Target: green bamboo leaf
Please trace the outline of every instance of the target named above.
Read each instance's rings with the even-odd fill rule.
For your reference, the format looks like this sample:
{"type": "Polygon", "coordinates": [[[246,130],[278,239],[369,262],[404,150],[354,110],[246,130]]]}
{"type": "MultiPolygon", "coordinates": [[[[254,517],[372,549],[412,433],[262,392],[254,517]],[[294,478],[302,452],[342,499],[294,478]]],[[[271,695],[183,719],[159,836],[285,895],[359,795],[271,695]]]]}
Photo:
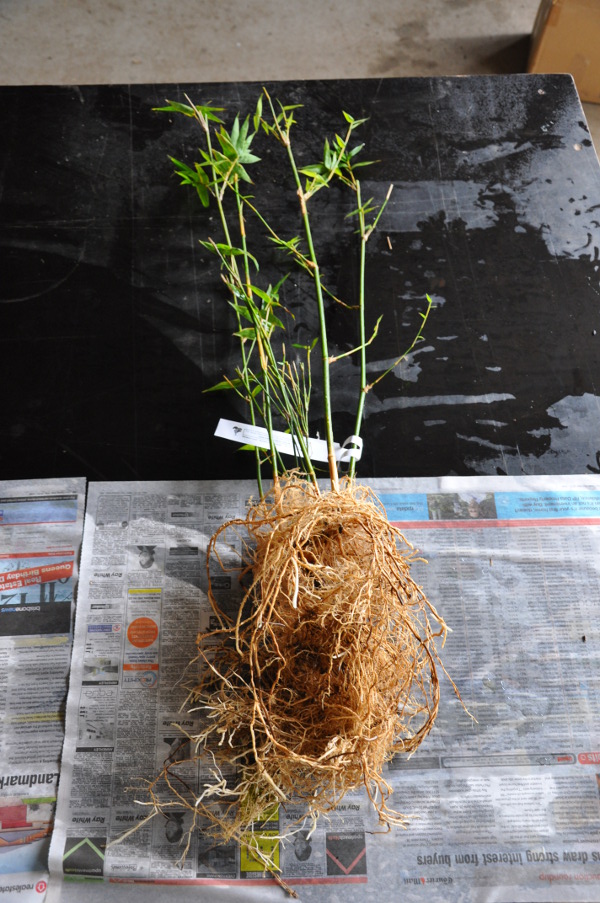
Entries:
{"type": "Polygon", "coordinates": [[[263,96],[264,95],[260,94],[257,103],[253,123],[255,131],[258,131],[262,116],[263,102],[263,96]]]}
{"type": "Polygon", "coordinates": [[[351,115],[344,111],[342,111],[342,114],[351,127],[351,131],[352,131],[359,127],[368,122],[368,118],[355,119],[351,115]]]}
{"type": "Polygon", "coordinates": [[[256,338],[256,327],[247,327],[239,330],[233,333],[234,336],[244,339],[250,339],[252,340],[256,338]]]}
{"type": "Polygon", "coordinates": [[[281,277],[274,287],[270,288],[270,290],[273,296],[278,299],[279,295],[279,291],[282,286],[288,278],[290,274],[286,273],[283,277],[281,277]]]}
{"type": "Polygon", "coordinates": [[[314,164],[309,164],[299,169],[300,173],[307,176],[315,175],[321,175],[326,172],[326,168],[323,163],[318,163],[314,164]]]}
{"type": "Polygon", "coordinates": [[[239,378],[235,378],[230,380],[231,379],[224,380],[204,390],[205,393],[227,390],[236,389],[244,385],[243,381],[239,378]]]}
{"type": "Polygon", "coordinates": [[[282,321],[276,316],[272,308],[270,308],[266,315],[266,319],[269,325],[277,327],[283,329],[284,325],[282,321]]]}
{"type": "Polygon", "coordinates": [[[291,254],[296,254],[301,238],[296,236],[288,240],[285,240],[278,236],[274,235],[270,235],[269,238],[274,244],[291,254]]]}
{"type": "Polygon", "coordinates": [[[215,114],[219,112],[223,112],[224,108],[218,107],[214,107],[207,105],[190,105],[172,101],[167,101],[167,105],[163,107],[156,107],[152,109],[157,112],[172,112],[181,114],[190,117],[195,117],[199,114],[208,120],[216,122],[220,124],[223,121],[215,114]]]}
{"type": "Polygon", "coordinates": [[[244,181],[250,183],[252,182],[251,178],[242,166],[238,165],[235,171],[238,176],[244,181]]]}
{"type": "Polygon", "coordinates": [[[377,210],[377,207],[372,203],[373,199],[371,198],[360,206],[360,207],[353,210],[346,214],[346,218],[351,218],[349,217],[355,216],[361,213],[365,216],[377,210]]]}
{"type": "Polygon", "coordinates": [[[269,293],[263,290],[256,286],[252,286],[253,294],[257,295],[259,298],[269,304],[278,303],[269,293]]]}
{"type": "Polygon", "coordinates": [[[204,208],[208,208],[210,205],[210,195],[206,187],[200,184],[195,185],[200,200],[204,208]]]}
{"type": "Polygon", "coordinates": [[[249,127],[250,121],[248,115],[242,125],[240,129],[240,139],[245,147],[249,147],[254,135],[248,137],[249,127]]]}
{"type": "Polygon", "coordinates": [[[250,147],[255,134],[248,135],[249,125],[248,117],[240,128],[240,123],[239,116],[236,116],[232,128],[231,133],[227,133],[224,127],[217,133],[217,138],[226,157],[232,162],[244,164],[249,164],[257,162],[261,159],[250,152],[250,147]]]}
{"type": "Polygon", "coordinates": [[[259,269],[259,264],[257,258],[246,250],[229,245],[225,243],[216,242],[209,240],[199,240],[199,244],[208,250],[223,258],[234,257],[245,257],[252,262],[257,272],[259,269]]]}
{"type": "Polygon", "coordinates": [[[171,156],[168,157],[174,166],[176,175],[180,177],[182,185],[192,185],[196,190],[204,207],[209,207],[209,193],[210,181],[199,163],[193,168],[171,156]]]}
{"type": "Polygon", "coordinates": [[[168,158],[173,164],[177,169],[178,172],[184,173],[195,174],[195,170],[186,163],[181,161],[174,157],[169,155],[168,158]]]}
{"type": "Polygon", "coordinates": [[[349,157],[352,158],[363,150],[365,145],[363,143],[358,145],[351,150],[349,152],[349,157]]]}
{"type": "Polygon", "coordinates": [[[189,105],[176,102],[170,102],[166,105],[161,107],[154,107],[153,112],[174,112],[182,114],[189,117],[195,117],[195,110],[189,105]]]}
{"type": "Polygon", "coordinates": [[[254,318],[249,309],[247,305],[241,305],[233,301],[228,302],[232,308],[238,313],[241,318],[245,319],[250,322],[254,322],[254,318]]]}
{"type": "Polygon", "coordinates": [[[240,129],[239,124],[239,115],[236,115],[233,124],[230,136],[228,136],[232,146],[235,147],[239,139],[239,133],[240,129]]]}
{"type": "Polygon", "coordinates": [[[312,341],[309,345],[304,344],[300,343],[292,343],[292,347],[303,350],[311,352],[317,346],[319,339],[317,335],[312,341]]]}

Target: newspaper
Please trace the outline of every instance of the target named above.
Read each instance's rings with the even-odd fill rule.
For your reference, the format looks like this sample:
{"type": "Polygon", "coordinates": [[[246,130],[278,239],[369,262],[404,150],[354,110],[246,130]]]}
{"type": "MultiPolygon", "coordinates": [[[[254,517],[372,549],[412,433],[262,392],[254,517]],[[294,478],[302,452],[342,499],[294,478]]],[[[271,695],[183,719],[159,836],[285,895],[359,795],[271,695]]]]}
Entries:
{"type": "Polygon", "coordinates": [[[0,764],[0,899],[30,901],[42,899],[48,882],[47,859],[59,774],[59,764],[63,740],[63,717],[70,661],[72,610],[83,524],[85,479],[0,482],[0,764]]]}
{"type": "MultiPolygon", "coordinates": [[[[376,490],[389,515],[428,562],[414,565],[414,574],[452,630],[441,653],[445,667],[459,690],[468,714],[442,674],[442,701],[434,729],[414,756],[394,759],[386,767],[396,809],[414,815],[407,829],[381,833],[364,794],[350,793],[329,819],[282,845],[276,838],[297,815],[292,806],[274,811],[264,826],[264,841],[280,865],[282,878],[306,901],[454,901],[598,901],[600,889],[600,477],[591,476],[365,480],[376,490]]],[[[169,884],[176,900],[197,899],[200,886],[214,901],[282,900],[284,891],[236,846],[210,844],[198,830],[182,865],[177,866],[188,817],[183,810],[144,824],[119,844],[109,844],[147,816],[130,788],[153,776],[181,741],[180,727],[193,731],[195,716],[185,712],[181,675],[194,654],[196,633],[209,625],[204,551],[217,524],[242,514],[255,486],[240,482],[157,483],[93,483],[89,486],[65,743],[56,822],[50,857],[50,900],[161,898],[169,884]]],[[[190,786],[202,786],[202,763],[182,774],[190,786]]],[[[225,596],[236,592],[235,580],[215,588],[225,596]]]]}

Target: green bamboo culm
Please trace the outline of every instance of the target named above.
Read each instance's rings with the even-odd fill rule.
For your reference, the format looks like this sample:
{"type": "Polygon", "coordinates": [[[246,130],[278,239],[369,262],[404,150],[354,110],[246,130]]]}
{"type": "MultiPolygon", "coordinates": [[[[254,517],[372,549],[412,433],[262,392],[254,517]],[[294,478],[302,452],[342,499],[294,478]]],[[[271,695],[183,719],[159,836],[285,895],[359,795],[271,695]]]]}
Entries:
{"type": "MultiPolygon", "coordinates": [[[[387,370],[370,383],[367,379],[367,348],[377,335],[381,317],[368,338],[365,327],[367,242],[376,228],[391,195],[392,185],[381,204],[363,198],[359,170],[372,164],[359,158],[364,144],[354,144],[354,134],[366,121],[344,112],[345,132],[324,140],[322,159],[308,165],[298,163],[291,135],[299,105],[286,105],[274,101],[264,88],[250,117],[236,115],[229,130],[221,117],[224,108],[192,103],[169,102],[157,110],[196,119],[204,141],[199,160],[191,165],[170,157],[181,183],[194,188],[204,208],[213,200],[217,207],[222,237],[201,240],[201,245],[219,259],[222,277],[236,320],[235,334],[239,340],[240,362],[233,375],[227,375],[208,391],[233,390],[247,403],[251,424],[266,427],[270,447],[265,451],[254,448],[259,495],[263,498],[262,465],[269,464],[273,483],[290,470],[281,458],[275,434],[277,420],[294,438],[295,464],[317,487],[317,475],[310,453],[308,433],[312,387],[311,352],[319,345],[324,425],[330,488],[339,489],[339,473],[334,436],[330,369],[340,358],[352,355],[358,360],[359,379],[353,435],[361,436],[367,392],[405,358],[423,338],[423,329],[433,305],[429,296],[416,337],[387,370]],[[325,286],[311,223],[310,201],[319,190],[338,184],[354,193],[356,207],[347,215],[358,220],[357,348],[331,356],[326,319],[326,302],[342,303],[325,286]],[[275,285],[258,285],[260,266],[258,258],[249,250],[246,223],[251,216],[263,227],[267,237],[290,257],[293,265],[311,278],[318,320],[318,333],[305,345],[294,344],[295,356],[304,353],[302,362],[287,360],[284,341],[284,312],[279,296],[288,273],[275,285]],[[248,169],[261,161],[252,147],[259,131],[283,146],[299,204],[302,236],[283,237],[267,219],[251,192],[252,181],[248,169]]],[[[348,476],[356,477],[356,457],[350,457],[348,476]]]]}

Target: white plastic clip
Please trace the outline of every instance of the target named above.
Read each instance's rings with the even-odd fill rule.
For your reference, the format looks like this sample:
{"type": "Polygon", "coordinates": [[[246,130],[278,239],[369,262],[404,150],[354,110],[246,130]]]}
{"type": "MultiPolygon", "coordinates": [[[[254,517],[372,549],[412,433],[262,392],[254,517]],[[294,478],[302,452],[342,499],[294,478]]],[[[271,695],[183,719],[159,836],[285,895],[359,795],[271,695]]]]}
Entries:
{"type": "Polygon", "coordinates": [[[338,447],[336,451],[336,460],[340,463],[348,463],[351,459],[360,460],[363,448],[363,441],[361,437],[354,435],[350,435],[344,442],[341,447],[338,447]]]}

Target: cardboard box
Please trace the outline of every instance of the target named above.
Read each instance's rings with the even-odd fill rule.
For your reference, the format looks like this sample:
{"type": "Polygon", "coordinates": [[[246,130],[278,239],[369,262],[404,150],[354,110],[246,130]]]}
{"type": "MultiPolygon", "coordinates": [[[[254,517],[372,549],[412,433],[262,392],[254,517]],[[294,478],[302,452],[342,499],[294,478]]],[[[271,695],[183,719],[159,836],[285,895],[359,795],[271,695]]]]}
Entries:
{"type": "Polygon", "coordinates": [[[539,8],[534,26],[528,68],[530,73],[569,73],[573,76],[581,100],[600,104],[600,0],[542,0],[539,8]]]}

